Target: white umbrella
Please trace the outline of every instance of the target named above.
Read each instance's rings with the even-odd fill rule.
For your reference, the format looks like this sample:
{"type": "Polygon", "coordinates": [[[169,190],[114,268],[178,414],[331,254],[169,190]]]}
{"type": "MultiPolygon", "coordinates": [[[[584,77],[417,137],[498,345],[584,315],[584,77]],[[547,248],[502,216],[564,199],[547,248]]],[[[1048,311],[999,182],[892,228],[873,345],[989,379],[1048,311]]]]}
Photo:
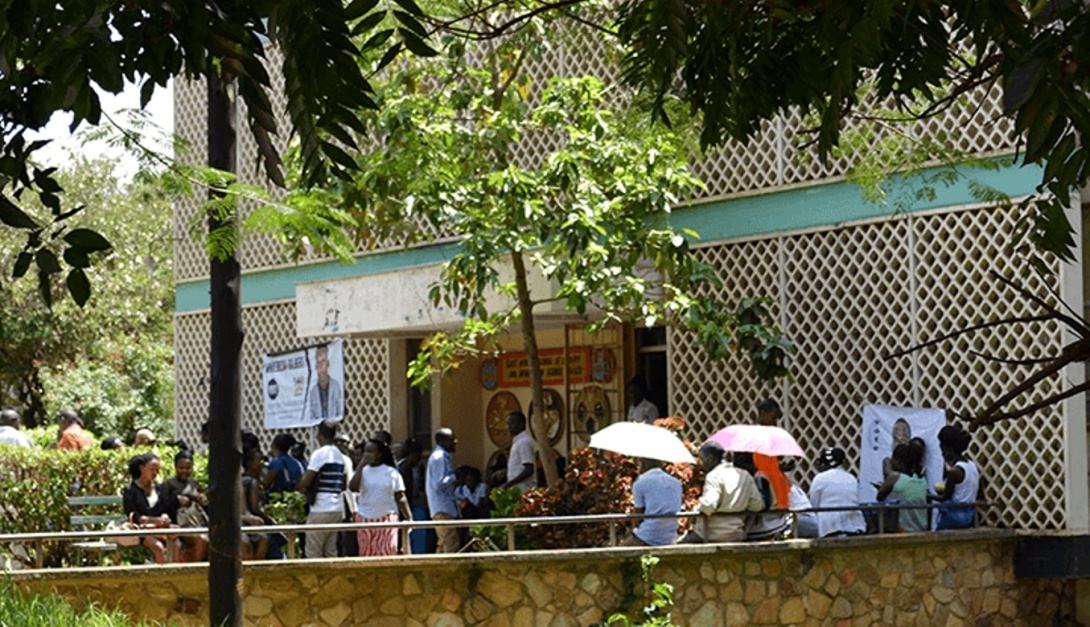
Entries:
{"type": "Polygon", "coordinates": [[[640,422],[617,422],[609,425],[591,435],[589,446],[633,457],[641,457],[675,463],[696,463],[694,459],[680,439],[668,429],[640,422]]]}

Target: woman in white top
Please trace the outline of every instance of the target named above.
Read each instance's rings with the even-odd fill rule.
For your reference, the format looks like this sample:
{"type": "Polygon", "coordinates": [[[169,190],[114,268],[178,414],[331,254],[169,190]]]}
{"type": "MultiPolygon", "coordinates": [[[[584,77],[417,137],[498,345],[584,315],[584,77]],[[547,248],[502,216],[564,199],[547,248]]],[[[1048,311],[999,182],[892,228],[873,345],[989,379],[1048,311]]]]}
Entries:
{"type": "MultiPolygon", "coordinates": [[[[405,493],[404,480],[396,468],[391,451],[385,443],[379,440],[372,439],[367,441],[363,453],[362,462],[350,480],[349,489],[358,492],[356,522],[397,522],[399,512],[403,520],[412,520],[412,514],[405,493]]],[[[375,528],[357,530],[359,556],[388,556],[397,554],[398,532],[397,528],[375,528]]]]}
{"type": "MultiPolygon", "coordinates": [[[[826,448],[817,459],[817,467],[821,472],[812,481],[809,496],[813,508],[859,507],[857,478],[844,468],[846,456],[842,448],[826,448]]],[[[846,509],[841,511],[821,512],[816,513],[819,537],[832,537],[858,535],[866,531],[865,519],[859,509],[846,509]]]]}
{"type": "MultiPolygon", "coordinates": [[[[953,504],[971,504],[977,500],[980,483],[980,472],[976,464],[964,456],[970,442],[970,435],[960,428],[948,425],[941,429],[938,436],[942,453],[947,465],[945,481],[936,486],[937,495],[936,500],[953,504]]],[[[970,528],[976,519],[974,507],[966,507],[945,507],[938,510],[935,530],[970,528]]]]}

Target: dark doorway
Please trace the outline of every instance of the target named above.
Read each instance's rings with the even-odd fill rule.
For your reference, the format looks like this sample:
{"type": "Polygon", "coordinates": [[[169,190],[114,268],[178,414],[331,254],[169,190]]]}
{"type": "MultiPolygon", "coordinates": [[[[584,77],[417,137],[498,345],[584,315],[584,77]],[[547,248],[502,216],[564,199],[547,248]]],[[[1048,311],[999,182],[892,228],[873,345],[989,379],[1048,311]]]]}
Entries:
{"type": "Polygon", "coordinates": [[[668,370],[666,336],[666,327],[652,327],[636,329],[635,337],[636,341],[636,375],[643,383],[647,391],[647,398],[654,403],[659,410],[660,417],[670,416],[668,402],[669,395],[668,382],[668,370]]]}
{"type": "MultiPolygon", "coordinates": [[[[426,449],[431,449],[433,445],[432,438],[432,413],[431,409],[432,403],[430,388],[424,390],[409,384],[408,389],[408,429],[410,436],[414,438],[426,449]]],[[[412,360],[419,354],[422,340],[418,339],[408,339],[406,348],[408,360],[412,360]]]]}

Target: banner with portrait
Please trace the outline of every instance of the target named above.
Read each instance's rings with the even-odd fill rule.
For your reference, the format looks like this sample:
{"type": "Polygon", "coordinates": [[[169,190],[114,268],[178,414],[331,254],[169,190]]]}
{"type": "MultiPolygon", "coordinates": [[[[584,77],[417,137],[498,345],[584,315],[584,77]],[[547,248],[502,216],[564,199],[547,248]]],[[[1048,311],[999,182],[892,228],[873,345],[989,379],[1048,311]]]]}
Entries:
{"type": "Polygon", "coordinates": [[[925,447],[924,470],[930,492],[934,492],[934,486],[943,479],[943,461],[938,440],[938,431],[947,424],[945,410],[932,408],[897,407],[878,405],[864,405],[863,410],[863,423],[859,475],[859,496],[861,503],[876,501],[877,489],[873,484],[884,482],[883,465],[888,466],[893,449],[897,444],[906,443],[913,438],[922,438],[925,447]]]}
{"type": "Polygon", "coordinates": [[[342,338],[330,342],[291,351],[264,355],[262,367],[262,379],[264,406],[264,424],[267,429],[281,429],[312,426],[326,420],[337,422],[344,418],[344,351],[342,338]]]}

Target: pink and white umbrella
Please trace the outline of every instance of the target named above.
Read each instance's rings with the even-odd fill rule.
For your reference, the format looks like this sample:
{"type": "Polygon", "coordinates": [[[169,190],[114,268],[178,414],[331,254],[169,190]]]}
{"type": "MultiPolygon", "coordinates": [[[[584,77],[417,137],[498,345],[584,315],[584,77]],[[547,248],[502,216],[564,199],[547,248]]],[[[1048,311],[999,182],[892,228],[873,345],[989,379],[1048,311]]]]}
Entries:
{"type": "Polygon", "coordinates": [[[718,442],[726,451],[752,452],[772,456],[805,456],[804,451],[790,433],[781,428],[772,426],[742,424],[744,425],[732,425],[720,430],[710,437],[708,441],[718,442]]]}

